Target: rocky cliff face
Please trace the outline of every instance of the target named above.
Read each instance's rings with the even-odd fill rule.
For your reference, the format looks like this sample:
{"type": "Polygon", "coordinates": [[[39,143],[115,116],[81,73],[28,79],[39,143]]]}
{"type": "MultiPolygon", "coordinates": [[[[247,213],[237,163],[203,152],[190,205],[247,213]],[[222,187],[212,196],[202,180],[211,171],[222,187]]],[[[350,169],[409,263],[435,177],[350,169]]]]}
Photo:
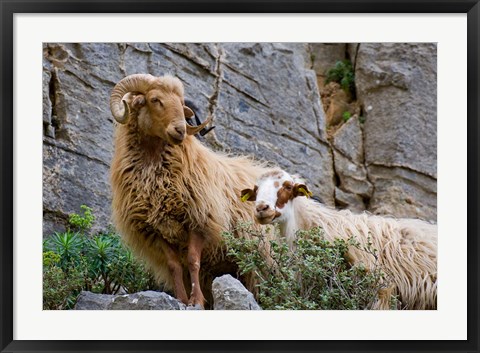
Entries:
{"type": "Polygon", "coordinates": [[[171,74],[178,76],[184,83],[187,97],[194,101],[203,119],[212,113],[216,129],[201,139],[213,149],[251,155],[258,159],[273,162],[291,172],[300,174],[307,179],[314,194],[326,204],[401,216],[409,216],[435,220],[436,216],[436,46],[423,44],[382,44],[340,45],[264,43],[184,44],[159,43],[55,44],[44,45],[43,85],[44,103],[43,121],[44,131],[44,190],[43,195],[45,236],[65,227],[68,213],[78,212],[81,204],[90,205],[97,216],[97,228],[104,228],[110,221],[109,167],[113,151],[113,122],[108,105],[111,89],[122,78],[132,73],[171,74]],[[321,77],[332,63],[349,56],[355,65],[357,100],[362,109],[364,124],[355,118],[338,128],[333,136],[327,136],[326,116],[320,96],[321,77]]]}
{"type": "Polygon", "coordinates": [[[337,61],[348,59],[352,60],[355,76],[355,102],[351,103],[343,94],[329,94],[330,103],[326,119],[328,129],[335,124],[338,111],[350,110],[355,115],[345,123],[336,125],[329,134],[333,156],[333,166],[336,179],[335,200],[337,205],[359,211],[366,210],[380,214],[436,220],[436,170],[437,156],[436,73],[436,44],[370,43],[355,44],[312,44],[313,62],[322,96],[331,87],[323,87],[326,73],[337,61]]]}
{"type": "Polygon", "coordinates": [[[436,219],[437,135],[436,44],[362,44],[357,48],[356,63],[357,96],[366,111],[366,117],[364,135],[365,161],[369,177],[375,188],[369,207],[372,211],[403,216],[417,216],[428,219],[436,219]]]}

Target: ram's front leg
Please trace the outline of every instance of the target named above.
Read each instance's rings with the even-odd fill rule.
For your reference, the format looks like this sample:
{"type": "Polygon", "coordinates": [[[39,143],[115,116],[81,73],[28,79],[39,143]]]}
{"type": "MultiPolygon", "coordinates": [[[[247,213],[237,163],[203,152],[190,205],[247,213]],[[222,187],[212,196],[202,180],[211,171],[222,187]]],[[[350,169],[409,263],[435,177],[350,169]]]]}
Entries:
{"type": "Polygon", "coordinates": [[[205,300],[200,286],[199,271],[200,273],[201,256],[204,245],[204,238],[199,234],[195,232],[191,232],[189,236],[188,248],[188,252],[187,256],[188,264],[192,287],[190,298],[188,302],[189,305],[200,305],[203,309],[205,300]]]}
{"type": "Polygon", "coordinates": [[[169,244],[162,240],[162,248],[165,255],[167,261],[167,265],[173,280],[175,296],[178,300],[186,304],[188,303],[188,298],[183,280],[183,269],[177,251],[172,248],[169,244]]]}

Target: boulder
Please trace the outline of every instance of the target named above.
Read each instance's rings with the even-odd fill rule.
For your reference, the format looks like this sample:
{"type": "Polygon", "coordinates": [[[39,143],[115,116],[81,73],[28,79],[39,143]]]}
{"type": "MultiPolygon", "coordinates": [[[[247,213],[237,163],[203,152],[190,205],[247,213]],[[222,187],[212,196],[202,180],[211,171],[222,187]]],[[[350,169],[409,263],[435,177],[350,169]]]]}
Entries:
{"type": "Polygon", "coordinates": [[[153,291],[146,291],[130,294],[117,295],[97,294],[83,290],[78,297],[77,302],[74,309],[77,310],[186,310],[186,305],[180,302],[166,293],[153,291]]]}
{"type": "Polygon", "coordinates": [[[260,306],[256,302],[252,294],[243,286],[241,282],[229,275],[224,275],[213,280],[212,288],[214,305],[214,310],[261,310],[260,306]]]}
{"type": "MultiPolygon", "coordinates": [[[[110,295],[108,294],[98,294],[87,291],[82,291],[78,297],[74,309],[77,310],[199,310],[203,308],[197,307],[187,306],[168,294],[163,292],[151,291],[146,291],[129,294],[110,295]]],[[[236,279],[229,275],[224,275],[215,279],[212,284],[213,298],[213,310],[262,310],[251,293],[236,279]]]]}
{"type": "Polygon", "coordinates": [[[87,291],[82,291],[77,298],[77,301],[74,307],[74,310],[106,310],[112,301],[114,296],[105,294],[98,294],[87,291]]]}

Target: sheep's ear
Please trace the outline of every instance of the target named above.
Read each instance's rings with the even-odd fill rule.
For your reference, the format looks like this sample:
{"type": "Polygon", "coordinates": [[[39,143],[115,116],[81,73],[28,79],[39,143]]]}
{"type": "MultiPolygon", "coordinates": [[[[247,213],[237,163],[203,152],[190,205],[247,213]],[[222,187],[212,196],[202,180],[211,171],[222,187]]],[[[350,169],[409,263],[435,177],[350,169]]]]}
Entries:
{"type": "Polygon", "coordinates": [[[137,110],[144,106],[146,103],[145,96],[141,94],[138,94],[134,96],[132,103],[132,108],[137,110]]]}
{"type": "Polygon", "coordinates": [[[301,196],[305,196],[308,198],[314,195],[313,194],[310,190],[309,192],[309,190],[305,184],[295,184],[294,187],[293,191],[293,195],[294,197],[301,196]]]}
{"type": "Polygon", "coordinates": [[[251,189],[245,189],[241,191],[241,201],[243,202],[250,201],[254,201],[256,200],[257,186],[255,186],[253,190],[251,189]]]}
{"type": "Polygon", "coordinates": [[[194,112],[188,107],[184,105],[183,107],[184,111],[185,118],[190,118],[194,116],[194,112]]]}

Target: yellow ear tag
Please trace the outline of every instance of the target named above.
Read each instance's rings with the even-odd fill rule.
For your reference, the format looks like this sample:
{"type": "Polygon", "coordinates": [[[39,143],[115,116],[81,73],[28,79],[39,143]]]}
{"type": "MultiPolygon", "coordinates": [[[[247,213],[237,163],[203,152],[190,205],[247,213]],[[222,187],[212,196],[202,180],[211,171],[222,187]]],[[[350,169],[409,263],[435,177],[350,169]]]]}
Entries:
{"type": "Polygon", "coordinates": [[[308,192],[305,188],[301,187],[297,190],[306,196],[308,198],[314,195],[313,194],[313,193],[309,191],[308,192]]]}
{"type": "Polygon", "coordinates": [[[251,194],[252,193],[247,193],[241,197],[241,201],[244,202],[245,202],[250,198],[251,194]]]}

